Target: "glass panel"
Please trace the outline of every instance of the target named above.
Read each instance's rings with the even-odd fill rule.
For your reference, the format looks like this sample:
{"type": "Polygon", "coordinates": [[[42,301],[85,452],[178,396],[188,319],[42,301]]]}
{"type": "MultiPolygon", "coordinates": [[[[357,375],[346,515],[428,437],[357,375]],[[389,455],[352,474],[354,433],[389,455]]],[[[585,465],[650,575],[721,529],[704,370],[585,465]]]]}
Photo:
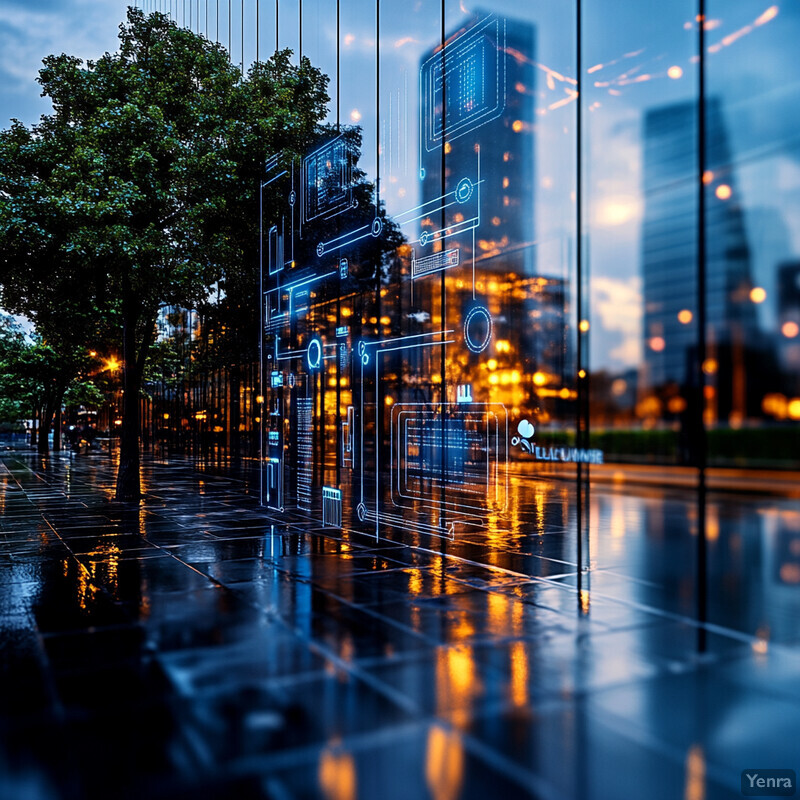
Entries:
{"type": "Polygon", "coordinates": [[[765,640],[786,644],[798,642],[796,619],[800,573],[800,519],[796,501],[774,497],[767,499],[740,496],[756,488],[787,495],[796,489],[800,462],[800,185],[800,149],[795,110],[800,100],[800,77],[797,70],[797,39],[800,34],[800,8],[795,4],[768,5],[751,0],[711,0],[707,4],[707,93],[706,276],[708,316],[706,367],[706,415],[711,484],[737,490],[737,495],[712,499],[707,510],[706,527],[709,549],[709,618],[713,622],[738,628],[765,640]]]}
{"type": "Polygon", "coordinates": [[[302,8],[303,14],[303,31],[302,54],[310,59],[312,65],[322,70],[329,78],[328,92],[330,99],[328,121],[334,124],[337,120],[337,108],[336,104],[337,94],[337,0],[303,0],[302,8]]]}
{"type": "Polygon", "coordinates": [[[300,29],[301,23],[300,4],[299,0],[277,0],[279,4],[278,31],[279,49],[291,49],[293,53],[293,63],[299,63],[300,53],[300,29]]]}
{"type": "MultiPolygon", "coordinates": [[[[666,4],[650,0],[637,4],[635,14],[624,0],[584,4],[583,29],[583,181],[590,316],[589,360],[591,440],[605,452],[606,465],[591,467],[590,548],[593,563],[592,590],[598,594],[694,616],[697,612],[694,562],[698,529],[697,493],[684,487],[695,487],[702,455],[701,394],[698,379],[698,281],[697,256],[698,182],[698,93],[696,3],[688,0],[666,4]]],[[[595,604],[594,613],[600,619],[612,609],[595,604]]]]}
{"type": "MultiPolygon", "coordinates": [[[[501,409],[507,420],[507,496],[482,530],[478,525],[457,533],[456,552],[462,540],[488,549],[483,557],[499,567],[575,584],[577,580],[577,526],[574,459],[577,386],[577,331],[579,292],[576,271],[576,66],[574,5],[561,4],[497,2],[488,16],[480,4],[451,1],[446,3],[445,90],[444,150],[445,190],[457,194],[479,155],[480,218],[470,239],[462,247],[463,270],[446,272],[447,324],[463,334],[448,351],[447,384],[455,395],[459,386],[468,386],[475,408],[501,409]],[[495,40],[501,57],[494,73],[476,41],[482,35],[495,40]],[[491,320],[492,330],[485,349],[481,349],[480,326],[482,315],[491,320]],[[473,92],[474,69],[484,72],[479,94],[473,92]],[[540,539],[545,532],[554,532],[553,538],[540,539]]],[[[449,208],[446,225],[456,229],[465,214],[459,206],[449,208]]]]}
{"type": "Polygon", "coordinates": [[[800,144],[792,111],[800,98],[800,78],[797,73],[796,37],[800,31],[800,10],[795,4],[769,6],[750,0],[710,1],[706,36],[708,45],[707,162],[706,219],[708,331],[706,416],[709,429],[709,462],[720,466],[793,467],[800,465],[800,262],[800,208],[797,187],[800,176],[800,144]]]}

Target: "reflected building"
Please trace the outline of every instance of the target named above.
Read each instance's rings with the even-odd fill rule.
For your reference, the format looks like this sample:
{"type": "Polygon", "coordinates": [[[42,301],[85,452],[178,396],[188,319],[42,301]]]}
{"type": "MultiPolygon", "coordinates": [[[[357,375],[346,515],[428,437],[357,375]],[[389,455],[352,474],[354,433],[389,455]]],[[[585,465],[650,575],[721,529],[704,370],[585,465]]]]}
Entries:
{"type": "Polygon", "coordinates": [[[793,394],[800,391],[800,336],[800,287],[800,262],[794,261],[779,265],[777,272],[778,300],[778,324],[782,332],[780,349],[783,365],[792,375],[792,382],[788,388],[793,394]]]}
{"type": "MultiPolygon", "coordinates": [[[[697,218],[698,208],[697,173],[697,103],[690,101],[652,109],[645,113],[643,128],[644,151],[643,172],[645,207],[642,242],[644,318],[645,385],[651,393],[667,393],[693,385],[697,352],[697,218]]],[[[706,422],[730,422],[735,425],[760,413],[762,382],[773,383],[777,380],[773,343],[760,329],[751,292],[754,287],[744,216],[731,163],[729,136],[719,99],[710,97],[705,108],[706,142],[706,257],[705,261],[706,361],[704,368],[711,393],[706,404],[706,422]]]]}
{"type": "MultiPolygon", "coordinates": [[[[432,203],[439,195],[454,191],[465,176],[480,175],[480,219],[471,236],[459,236],[460,264],[474,263],[478,292],[487,294],[490,310],[497,324],[497,339],[490,352],[498,367],[492,379],[492,397],[513,406],[528,405],[540,391],[530,380],[535,373],[551,376],[553,384],[564,385],[572,355],[568,326],[569,284],[563,277],[567,254],[566,238],[543,248],[536,243],[534,228],[536,98],[535,27],[522,19],[500,19],[501,29],[484,30],[492,15],[479,11],[469,23],[448,33],[444,54],[439,46],[423,54],[420,64],[422,75],[431,63],[445,71],[444,96],[434,94],[435,106],[431,109],[431,98],[424,90],[420,96],[422,204],[432,203]],[[480,32],[489,51],[498,54],[498,75],[485,70],[477,75],[469,58],[461,56],[460,42],[468,42],[480,32]],[[441,116],[443,147],[428,147],[429,133],[423,128],[430,115],[441,116]],[[496,104],[492,117],[471,128],[461,122],[483,104],[496,104]],[[504,85],[505,99],[501,104],[494,83],[504,85]]],[[[471,283],[445,273],[448,327],[459,327],[475,300],[471,283]]],[[[464,221],[461,207],[442,212],[441,219],[427,217],[421,221],[421,231],[459,226],[464,221]]],[[[469,364],[455,380],[478,384],[487,377],[476,364],[469,364]]],[[[451,247],[445,240],[440,249],[451,247]]]]}

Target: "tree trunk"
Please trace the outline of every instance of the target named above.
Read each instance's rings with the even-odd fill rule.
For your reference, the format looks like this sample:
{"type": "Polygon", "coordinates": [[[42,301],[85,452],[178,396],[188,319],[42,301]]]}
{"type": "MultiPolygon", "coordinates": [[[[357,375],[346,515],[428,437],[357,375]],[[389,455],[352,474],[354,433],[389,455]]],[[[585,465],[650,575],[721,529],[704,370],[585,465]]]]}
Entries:
{"type": "Polygon", "coordinates": [[[140,458],[141,415],[140,393],[145,362],[153,339],[156,319],[144,319],[145,325],[137,350],[137,326],[142,320],[141,308],[132,297],[126,297],[123,292],[123,374],[122,421],[120,436],[120,459],[117,477],[115,499],[121,502],[138,502],[141,497],[140,458]]]}
{"type": "Polygon", "coordinates": [[[139,397],[141,382],[141,373],[138,368],[136,348],[136,315],[126,311],[125,307],[129,303],[123,303],[123,374],[122,423],[120,435],[120,458],[116,486],[116,500],[122,502],[138,502],[141,496],[139,438],[140,434],[139,397]]]}
{"type": "Polygon", "coordinates": [[[41,420],[37,446],[38,453],[41,455],[49,453],[49,435],[52,425],[54,410],[54,405],[52,400],[48,400],[45,405],[41,420]]]}
{"type": "Polygon", "coordinates": [[[56,403],[53,427],[53,450],[57,452],[61,451],[62,447],[62,406],[64,394],[64,391],[59,391],[56,403]]]}

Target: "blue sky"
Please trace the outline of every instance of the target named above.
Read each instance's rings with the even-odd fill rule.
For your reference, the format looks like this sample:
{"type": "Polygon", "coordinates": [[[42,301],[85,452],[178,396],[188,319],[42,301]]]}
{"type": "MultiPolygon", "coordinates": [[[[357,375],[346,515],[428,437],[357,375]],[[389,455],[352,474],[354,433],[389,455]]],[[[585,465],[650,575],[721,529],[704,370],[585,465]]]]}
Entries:
{"type": "Polygon", "coordinates": [[[0,0],[0,125],[7,126],[9,119],[16,118],[28,124],[35,122],[41,114],[50,110],[49,102],[41,98],[36,79],[43,57],[48,54],[65,52],[85,58],[96,58],[104,52],[116,49],[118,28],[125,15],[128,3],[124,0],[0,0]]]}
{"type": "MultiPolygon", "coordinates": [[[[585,191],[591,228],[587,253],[592,275],[593,362],[617,369],[638,364],[641,358],[641,225],[643,212],[641,119],[647,109],[696,97],[696,0],[597,0],[584,4],[585,118],[585,191]]],[[[744,208],[754,281],[767,289],[768,301],[759,308],[765,328],[776,326],[775,266],[800,254],[800,142],[796,134],[796,110],[800,91],[795,44],[800,36],[800,3],[794,0],[707,0],[708,12],[708,90],[722,100],[735,170],[738,203],[744,208]]],[[[36,77],[45,54],[66,52],[89,60],[117,47],[118,27],[131,0],[0,0],[0,123],[5,127],[12,116],[30,125],[50,109],[48,101],[40,97],[36,77]]],[[[374,18],[364,12],[375,0],[342,1],[342,117],[345,122],[360,120],[366,138],[363,165],[373,172],[376,129],[373,74],[374,18]]],[[[539,119],[537,141],[536,235],[555,234],[574,216],[570,194],[574,153],[569,145],[575,106],[569,105],[539,119]]],[[[414,73],[420,56],[439,35],[439,24],[428,13],[435,0],[383,0],[381,33],[382,85],[390,86],[403,72],[414,73]]],[[[570,76],[574,60],[570,47],[574,27],[567,0],[481,0],[480,7],[532,22],[537,27],[537,59],[544,64],[570,76]]],[[[305,0],[305,47],[312,60],[329,73],[335,70],[335,24],[330,12],[334,0],[305,0]]],[[[294,2],[281,2],[281,45],[297,48],[297,15],[288,13],[294,2]]],[[[447,0],[448,29],[465,13],[476,9],[477,0],[447,0]]],[[[239,3],[232,3],[233,61],[242,59],[239,3]]],[[[268,50],[274,40],[273,15],[261,13],[261,43],[268,50]]],[[[257,0],[246,0],[249,24],[244,61],[255,57],[252,12],[257,0]]],[[[218,21],[209,18],[210,34],[220,25],[220,39],[227,45],[227,13],[218,21]]],[[[394,188],[410,198],[418,187],[399,184],[394,188]]],[[[262,11],[273,3],[261,0],[262,11]]]]}

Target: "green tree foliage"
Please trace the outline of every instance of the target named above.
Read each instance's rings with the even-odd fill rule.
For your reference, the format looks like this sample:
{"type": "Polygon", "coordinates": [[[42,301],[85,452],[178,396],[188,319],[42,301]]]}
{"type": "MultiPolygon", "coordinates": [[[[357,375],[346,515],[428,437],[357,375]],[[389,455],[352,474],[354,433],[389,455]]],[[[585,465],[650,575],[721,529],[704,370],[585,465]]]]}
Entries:
{"type": "Polygon", "coordinates": [[[50,345],[44,342],[36,335],[28,335],[6,315],[0,318],[0,422],[13,424],[25,419],[35,419],[39,421],[38,446],[40,452],[47,452],[50,428],[44,421],[52,420],[55,412],[61,408],[62,401],[69,405],[100,405],[104,396],[86,376],[76,375],[66,379],[61,355],[50,345]]]}
{"type": "MultiPolygon", "coordinates": [[[[121,325],[124,402],[117,498],[125,501],[139,498],[139,398],[145,362],[155,338],[156,317],[160,306],[196,307],[206,301],[215,283],[240,273],[244,250],[236,217],[257,208],[257,184],[252,177],[269,154],[282,149],[300,153],[314,140],[325,111],[327,78],[304,59],[299,67],[291,64],[288,53],[279,53],[243,77],[221,47],[178,27],[165,16],[129,8],[127,23],[120,28],[120,50],[88,64],[67,55],[47,57],[39,78],[44,92],[53,102],[54,111],[30,131],[17,123],[2,135],[0,163],[0,251],[8,250],[18,266],[27,254],[33,275],[18,287],[19,307],[33,303],[32,296],[44,295],[42,320],[58,307],[48,291],[51,279],[67,273],[74,292],[60,299],[78,319],[112,321],[121,325]]],[[[12,296],[8,258],[0,275],[4,303],[12,296]]]]}

